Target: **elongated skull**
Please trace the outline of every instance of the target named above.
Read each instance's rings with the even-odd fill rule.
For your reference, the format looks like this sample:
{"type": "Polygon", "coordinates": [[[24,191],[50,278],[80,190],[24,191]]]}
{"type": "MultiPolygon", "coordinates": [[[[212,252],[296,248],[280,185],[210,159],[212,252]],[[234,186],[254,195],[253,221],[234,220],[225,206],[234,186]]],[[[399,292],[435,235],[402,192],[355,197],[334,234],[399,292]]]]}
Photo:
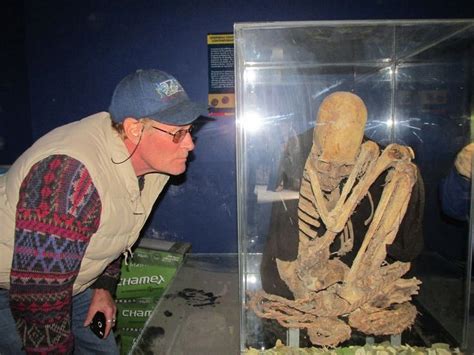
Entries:
{"type": "Polygon", "coordinates": [[[364,129],[367,119],[367,110],[365,105],[361,98],[356,95],[349,92],[335,92],[324,99],[319,109],[313,136],[312,158],[314,166],[320,178],[321,186],[323,190],[330,191],[336,187],[340,182],[342,178],[348,176],[356,159],[363,139],[364,129]]]}

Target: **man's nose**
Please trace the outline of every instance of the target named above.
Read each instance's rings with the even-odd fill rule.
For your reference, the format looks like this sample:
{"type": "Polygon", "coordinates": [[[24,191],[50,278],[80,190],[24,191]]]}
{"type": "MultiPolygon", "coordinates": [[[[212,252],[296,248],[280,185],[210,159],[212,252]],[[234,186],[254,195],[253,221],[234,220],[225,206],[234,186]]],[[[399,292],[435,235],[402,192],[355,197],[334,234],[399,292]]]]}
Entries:
{"type": "Polygon", "coordinates": [[[188,132],[185,136],[182,142],[181,141],[182,146],[188,150],[188,151],[192,151],[194,149],[195,145],[191,134],[188,132]]]}

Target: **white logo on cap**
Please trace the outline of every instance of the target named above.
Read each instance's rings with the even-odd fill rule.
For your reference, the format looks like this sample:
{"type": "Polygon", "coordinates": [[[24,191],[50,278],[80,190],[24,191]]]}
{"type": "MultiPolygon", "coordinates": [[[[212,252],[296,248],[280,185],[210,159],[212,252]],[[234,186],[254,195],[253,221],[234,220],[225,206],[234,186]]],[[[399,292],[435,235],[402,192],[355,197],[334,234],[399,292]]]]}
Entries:
{"type": "Polygon", "coordinates": [[[156,92],[160,95],[160,98],[167,97],[171,96],[179,92],[184,91],[180,84],[179,83],[176,79],[171,79],[155,84],[156,88],[155,87],[156,92]]]}

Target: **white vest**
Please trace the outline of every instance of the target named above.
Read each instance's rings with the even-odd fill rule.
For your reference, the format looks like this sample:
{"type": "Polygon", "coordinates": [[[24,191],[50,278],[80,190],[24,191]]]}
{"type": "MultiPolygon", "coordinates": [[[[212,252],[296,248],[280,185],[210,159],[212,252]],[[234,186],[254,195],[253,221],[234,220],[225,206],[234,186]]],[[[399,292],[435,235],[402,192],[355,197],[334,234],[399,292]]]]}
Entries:
{"type": "Polygon", "coordinates": [[[156,173],[146,175],[144,189],[140,194],[137,177],[129,160],[121,164],[115,164],[111,161],[120,162],[130,156],[124,143],[117,132],[112,128],[109,113],[101,112],[78,121],[57,128],[42,137],[20,156],[5,175],[0,176],[0,288],[9,289],[14,240],[16,206],[18,202],[21,183],[35,163],[51,155],[58,154],[69,156],[83,163],[87,169],[98,192],[102,206],[99,229],[91,238],[80,267],[79,273],[73,287],[73,295],[80,293],[90,286],[111,262],[117,258],[135,243],[143,226],[149,215],[154,203],[168,180],[168,175],[156,173]]]}

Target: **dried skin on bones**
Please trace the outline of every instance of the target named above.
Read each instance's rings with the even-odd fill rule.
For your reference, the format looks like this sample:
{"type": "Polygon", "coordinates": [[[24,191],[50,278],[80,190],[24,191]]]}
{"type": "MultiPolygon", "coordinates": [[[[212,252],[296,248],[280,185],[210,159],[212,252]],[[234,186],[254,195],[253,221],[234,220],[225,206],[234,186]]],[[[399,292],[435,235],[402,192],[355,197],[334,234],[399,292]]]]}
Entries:
{"type": "Polygon", "coordinates": [[[395,262],[389,265],[386,261],[386,246],[393,242],[407,208],[413,186],[416,180],[416,168],[411,162],[414,156],[412,150],[408,147],[395,144],[390,145],[381,152],[374,142],[361,143],[367,114],[365,106],[360,98],[351,93],[337,92],[327,97],[321,105],[313,138],[313,145],[306,162],[302,181],[298,208],[299,230],[299,243],[297,260],[288,262],[277,260],[279,274],[294,295],[294,301],[260,291],[252,295],[249,305],[258,316],[276,320],[284,327],[306,328],[313,344],[335,346],[351,337],[351,327],[367,334],[397,334],[413,324],[417,312],[414,306],[409,303],[413,294],[417,294],[420,282],[417,278],[405,279],[401,278],[409,269],[410,263],[395,262]],[[361,246],[351,266],[345,264],[338,258],[353,248],[353,232],[350,218],[377,178],[387,171],[384,190],[372,216],[366,222],[368,228],[361,246]],[[330,248],[336,238],[340,238],[340,249],[331,255],[330,248]],[[326,228],[324,234],[318,235],[317,229],[322,225],[326,228]],[[344,178],[344,185],[340,191],[339,184],[344,178]]]}

